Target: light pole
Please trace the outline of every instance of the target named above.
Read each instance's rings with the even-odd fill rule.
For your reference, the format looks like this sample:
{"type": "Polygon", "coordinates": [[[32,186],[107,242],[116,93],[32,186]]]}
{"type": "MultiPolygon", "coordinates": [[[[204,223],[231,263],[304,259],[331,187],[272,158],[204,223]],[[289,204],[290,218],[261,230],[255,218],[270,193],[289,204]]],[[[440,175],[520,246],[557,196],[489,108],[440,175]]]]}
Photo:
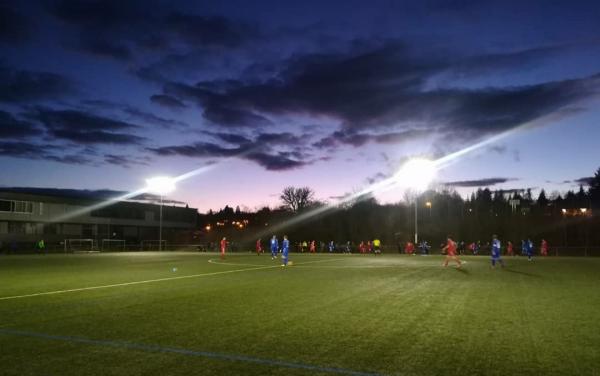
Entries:
{"type": "Polygon", "coordinates": [[[426,159],[418,158],[410,160],[404,164],[394,177],[400,186],[415,192],[415,232],[414,237],[415,241],[415,245],[418,244],[418,195],[427,188],[435,176],[436,170],[436,166],[435,162],[426,159]]]}
{"type": "Polygon", "coordinates": [[[432,204],[429,200],[428,202],[427,200],[426,205],[429,209],[429,217],[431,220],[431,214],[432,204]]]}
{"type": "Polygon", "coordinates": [[[175,190],[175,180],[169,177],[154,177],[146,180],[147,186],[147,192],[158,194],[160,197],[159,220],[159,251],[162,251],[162,228],[163,196],[175,190]]]}

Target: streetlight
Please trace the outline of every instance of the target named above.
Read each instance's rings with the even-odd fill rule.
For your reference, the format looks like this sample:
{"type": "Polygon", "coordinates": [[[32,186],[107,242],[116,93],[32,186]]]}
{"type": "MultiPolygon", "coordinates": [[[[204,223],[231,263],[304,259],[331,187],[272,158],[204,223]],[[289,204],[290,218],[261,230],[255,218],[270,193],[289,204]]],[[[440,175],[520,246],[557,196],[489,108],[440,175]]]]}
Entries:
{"type": "Polygon", "coordinates": [[[175,180],[169,177],[155,177],[146,180],[147,187],[146,191],[152,193],[160,195],[159,225],[159,251],[162,251],[162,216],[163,196],[175,190],[175,180]]]}
{"type": "Polygon", "coordinates": [[[429,216],[431,220],[431,212],[432,204],[429,200],[427,203],[426,201],[426,205],[429,209],[429,216]]]}
{"type": "Polygon", "coordinates": [[[418,244],[418,208],[417,204],[418,198],[418,194],[424,191],[429,185],[435,176],[436,170],[436,164],[428,159],[416,158],[410,160],[404,164],[395,176],[396,181],[398,182],[400,186],[413,190],[416,194],[415,201],[415,245],[418,244]]]}

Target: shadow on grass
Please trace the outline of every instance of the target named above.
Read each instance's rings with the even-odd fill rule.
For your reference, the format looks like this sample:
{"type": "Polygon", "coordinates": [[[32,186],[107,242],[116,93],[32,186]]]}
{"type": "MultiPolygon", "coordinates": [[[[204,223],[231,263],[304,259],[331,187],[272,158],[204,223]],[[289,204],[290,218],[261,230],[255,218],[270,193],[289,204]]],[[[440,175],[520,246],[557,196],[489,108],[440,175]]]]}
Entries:
{"type": "Polygon", "coordinates": [[[456,271],[465,275],[470,275],[470,272],[463,267],[459,268],[455,268],[456,271]]]}
{"type": "Polygon", "coordinates": [[[536,274],[520,271],[508,268],[504,268],[504,271],[516,274],[524,275],[530,277],[537,278],[541,278],[541,276],[536,274]]]}

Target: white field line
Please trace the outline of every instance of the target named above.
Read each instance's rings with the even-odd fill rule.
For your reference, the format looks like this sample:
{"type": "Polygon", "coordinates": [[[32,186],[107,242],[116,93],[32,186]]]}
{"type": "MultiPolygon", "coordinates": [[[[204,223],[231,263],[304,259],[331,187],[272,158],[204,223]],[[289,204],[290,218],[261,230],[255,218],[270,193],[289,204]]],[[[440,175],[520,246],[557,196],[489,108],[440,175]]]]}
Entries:
{"type": "MultiPolygon", "coordinates": [[[[0,297],[0,301],[17,299],[40,296],[61,294],[66,293],[101,289],[135,285],[158,282],[195,278],[218,275],[236,273],[246,271],[276,268],[282,267],[279,265],[259,266],[251,268],[238,269],[223,271],[197,274],[184,276],[170,277],[155,279],[129,282],[114,284],[87,287],[52,291],[20,295],[12,296],[0,297]]],[[[305,262],[308,263],[333,261],[337,260],[321,260],[319,261],[305,262]]]]}

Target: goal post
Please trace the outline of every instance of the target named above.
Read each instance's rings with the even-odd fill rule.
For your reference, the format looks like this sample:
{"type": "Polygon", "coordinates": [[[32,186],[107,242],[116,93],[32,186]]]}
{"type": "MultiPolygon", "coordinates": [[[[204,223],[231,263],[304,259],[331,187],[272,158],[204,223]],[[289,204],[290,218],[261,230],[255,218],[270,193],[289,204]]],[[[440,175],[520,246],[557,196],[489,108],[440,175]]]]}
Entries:
{"type": "Polygon", "coordinates": [[[70,252],[72,253],[77,252],[92,252],[95,250],[94,245],[94,239],[64,239],[64,249],[65,253],[70,252]]]}
{"type": "Polygon", "coordinates": [[[142,251],[156,251],[160,250],[165,251],[167,246],[167,244],[166,240],[143,240],[141,241],[141,245],[140,247],[142,251]]]}
{"type": "Polygon", "coordinates": [[[102,252],[113,251],[125,251],[126,245],[126,241],[122,239],[102,239],[101,244],[101,250],[102,252]]]}

